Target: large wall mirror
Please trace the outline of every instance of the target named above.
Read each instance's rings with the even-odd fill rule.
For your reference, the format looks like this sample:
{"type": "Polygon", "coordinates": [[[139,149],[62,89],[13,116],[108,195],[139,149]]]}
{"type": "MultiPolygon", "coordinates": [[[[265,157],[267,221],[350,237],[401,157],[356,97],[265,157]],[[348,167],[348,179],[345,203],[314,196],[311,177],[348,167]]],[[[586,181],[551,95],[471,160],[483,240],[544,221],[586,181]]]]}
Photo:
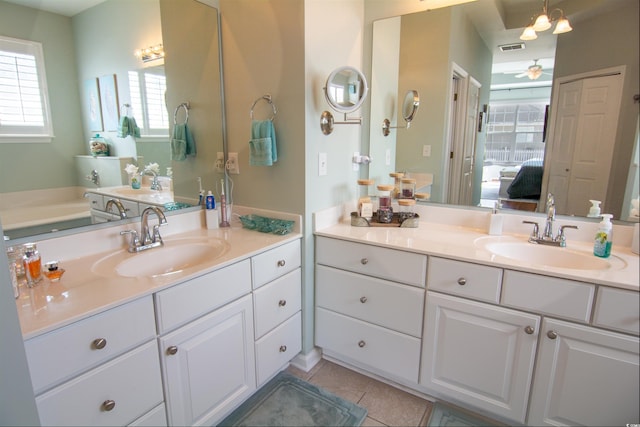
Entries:
{"type": "MultiPolygon", "coordinates": [[[[544,193],[539,199],[530,196],[538,212],[544,211],[545,190],[554,192],[558,214],[587,216],[593,197],[602,200],[603,212],[612,212],[615,219],[630,220],[631,200],[638,197],[638,103],[633,98],[638,92],[638,2],[634,0],[550,0],[549,9],[561,8],[570,21],[574,31],[554,36],[553,29],[538,33],[537,40],[521,41],[520,35],[533,16],[541,13],[543,1],[535,0],[479,0],[446,8],[419,12],[374,21],[372,38],[370,132],[365,144],[373,161],[369,166],[369,177],[380,183],[392,183],[388,173],[433,174],[433,181],[426,181],[431,202],[471,206],[493,206],[494,200],[511,198],[506,191],[521,170],[539,169],[556,176],[561,154],[573,156],[574,165],[563,164],[562,173],[590,165],[599,172],[593,179],[602,189],[599,196],[581,196],[585,199],[571,206],[570,194],[595,192],[596,184],[556,185],[547,175],[537,190],[544,193]],[[597,74],[622,71],[619,115],[603,124],[614,130],[614,139],[596,141],[588,148],[565,145],[568,138],[558,122],[552,123],[558,82],[571,80],[575,76],[590,79],[597,74]],[[393,125],[401,123],[403,96],[409,90],[417,90],[425,101],[420,104],[420,119],[412,123],[411,132],[392,132],[387,138],[380,133],[380,123],[388,117],[393,125]],[[611,159],[601,167],[590,159],[577,166],[579,150],[591,152],[607,148],[611,159]]],[[[572,178],[567,175],[561,178],[570,183],[572,178]]]]}
{"type": "MultiPolygon", "coordinates": [[[[65,189],[81,194],[86,189],[100,188],[77,170],[76,155],[90,155],[89,140],[98,133],[109,141],[112,156],[142,158],[141,168],[150,163],[158,163],[160,175],[172,174],[172,188],[176,200],[197,206],[200,188],[219,194],[220,179],[225,176],[215,172],[213,166],[218,152],[225,152],[219,28],[219,15],[213,0],[137,0],[133,2],[114,0],[94,0],[78,3],[82,9],[64,9],[69,3],[62,0],[0,0],[0,26],[3,36],[42,42],[54,136],[50,143],[0,143],[0,207],[7,207],[7,201],[34,205],[33,210],[41,210],[46,207],[36,201],[39,196],[65,189]],[[134,84],[145,85],[145,79],[162,82],[167,88],[159,87],[157,104],[164,104],[165,112],[158,129],[143,129],[141,137],[120,138],[106,115],[114,111],[102,109],[102,123],[96,124],[91,113],[91,98],[95,93],[102,94],[107,84],[116,89],[118,98],[111,103],[117,114],[132,114],[141,126],[144,120],[135,109],[127,110],[124,104],[135,104],[134,84]],[[170,142],[174,127],[174,113],[178,110],[177,121],[181,123],[185,118],[178,106],[188,103],[188,123],[198,153],[178,162],[172,154],[170,142]],[[162,59],[145,61],[133,54],[136,50],[159,45],[163,46],[165,55],[162,59]],[[28,195],[31,200],[21,201],[20,194],[28,195]]],[[[84,218],[62,224],[82,230],[99,226],[84,218]]],[[[13,238],[11,229],[0,208],[5,234],[13,238]]],[[[16,238],[20,241],[31,238],[28,230],[20,229],[16,238]]],[[[43,228],[35,227],[33,235],[43,228]]]]}

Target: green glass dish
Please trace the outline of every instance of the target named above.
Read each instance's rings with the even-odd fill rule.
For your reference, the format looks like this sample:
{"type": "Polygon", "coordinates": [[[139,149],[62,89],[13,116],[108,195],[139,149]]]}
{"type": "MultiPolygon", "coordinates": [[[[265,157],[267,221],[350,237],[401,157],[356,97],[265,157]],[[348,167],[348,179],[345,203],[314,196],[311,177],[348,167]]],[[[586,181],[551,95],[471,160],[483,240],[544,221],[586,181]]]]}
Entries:
{"type": "Polygon", "coordinates": [[[251,230],[255,230],[260,232],[281,235],[289,234],[293,230],[294,221],[264,217],[258,215],[251,214],[247,215],[239,216],[244,228],[251,230]]]}

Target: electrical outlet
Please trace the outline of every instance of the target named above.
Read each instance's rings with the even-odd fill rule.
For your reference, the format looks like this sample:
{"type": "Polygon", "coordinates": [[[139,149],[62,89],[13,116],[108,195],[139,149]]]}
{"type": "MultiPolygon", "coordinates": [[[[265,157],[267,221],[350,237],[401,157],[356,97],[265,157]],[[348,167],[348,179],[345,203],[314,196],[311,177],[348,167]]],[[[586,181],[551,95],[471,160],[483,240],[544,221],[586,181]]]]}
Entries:
{"type": "Polygon", "coordinates": [[[230,152],[229,154],[228,152],[228,158],[226,166],[227,170],[230,174],[239,174],[239,170],[238,153],[234,152],[230,152]]]}
{"type": "Polygon", "coordinates": [[[327,153],[319,153],[318,156],[318,172],[319,176],[323,176],[327,175],[327,153]]]}
{"type": "Polygon", "coordinates": [[[423,157],[430,157],[431,155],[431,145],[423,145],[423,149],[422,154],[423,157]]]}
{"type": "Polygon", "coordinates": [[[224,153],[222,152],[217,152],[217,156],[215,164],[215,171],[219,173],[224,173],[225,169],[224,153]]]}

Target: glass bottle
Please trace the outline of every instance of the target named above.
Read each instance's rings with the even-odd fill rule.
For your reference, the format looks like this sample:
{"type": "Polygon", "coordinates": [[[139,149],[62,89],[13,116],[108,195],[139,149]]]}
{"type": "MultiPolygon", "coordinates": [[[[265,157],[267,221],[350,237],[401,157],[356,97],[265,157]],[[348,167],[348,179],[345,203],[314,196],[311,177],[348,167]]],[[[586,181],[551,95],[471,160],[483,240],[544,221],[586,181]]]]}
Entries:
{"type": "Polygon", "coordinates": [[[392,222],[393,216],[393,212],[391,204],[391,192],[395,186],[392,185],[377,185],[378,193],[378,205],[377,216],[378,222],[383,223],[388,223],[392,222]]]}
{"type": "Polygon", "coordinates": [[[378,202],[377,195],[370,193],[369,187],[374,184],[374,179],[358,179],[357,182],[360,187],[361,185],[360,197],[368,197],[372,206],[372,212],[376,212],[378,208],[378,202]]]}
{"type": "Polygon", "coordinates": [[[34,287],[42,278],[42,269],[41,258],[35,244],[31,243],[27,243],[24,247],[24,253],[23,262],[27,284],[28,287],[34,287]]]}
{"type": "Polygon", "coordinates": [[[404,199],[414,199],[415,195],[416,179],[410,178],[401,178],[401,189],[399,198],[404,199]]]}
{"type": "Polygon", "coordinates": [[[401,187],[401,180],[404,176],[404,172],[395,172],[388,175],[393,178],[394,178],[394,185],[392,189],[391,197],[395,199],[399,198],[401,187]]]}
{"type": "Polygon", "coordinates": [[[10,275],[15,299],[19,297],[19,287],[18,279],[17,266],[16,261],[19,254],[13,247],[8,247],[7,252],[9,264],[10,275]]]}

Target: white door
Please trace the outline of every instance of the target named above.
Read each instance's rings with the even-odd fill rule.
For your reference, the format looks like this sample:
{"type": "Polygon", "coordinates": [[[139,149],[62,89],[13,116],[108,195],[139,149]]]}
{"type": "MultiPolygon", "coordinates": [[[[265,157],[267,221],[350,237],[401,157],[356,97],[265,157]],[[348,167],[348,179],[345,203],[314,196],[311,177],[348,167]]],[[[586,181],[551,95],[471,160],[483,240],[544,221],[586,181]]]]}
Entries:
{"type": "Polygon", "coordinates": [[[251,296],[246,296],[159,339],[165,381],[167,410],[170,425],[215,425],[235,407],[252,394],[256,388],[252,304],[251,296]]]}
{"type": "Polygon", "coordinates": [[[427,300],[420,380],[420,384],[428,389],[428,393],[465,405],[524,424],[532,375],[540,320],[539,316],[455,297],[428,292],[427,300]]]}
{"type": "Polygon", "coordinates": [[[465,133],[464,132],[463,144],[459,161],[461,162],[461,175],[459,199],[459,204],[470,206],[472,203],[472,196],[474,176],[474,158],[477,135],[477,124],[479,109],[480,83],[470,76],[466,104],[465,133]]]}
{"type": "Polygon", "coordinates": [[[612,157],[615,143],[623,80],[623,75],[619,72],[608,75],[592,76],[576,79],[566,79],[558,84],[552,104],[553,113],[544,171],[543,188],[547,188],[542,194],[549,192],[555,195],[556,213],[563,214],[584,216],[590,205],[589,199],[603,201],[603,209],[607,209],[606,196],[612,157]]]}
{"type": "Polygon", "coordinates": [[[541,331],[541,340],[528,421],[528,425],[551,425],[556,426],[573,425],[600,426],[627,425],[639,422],[638,403],[640,399],[639,388],[639,338],[546,318],[541,331]]]}

